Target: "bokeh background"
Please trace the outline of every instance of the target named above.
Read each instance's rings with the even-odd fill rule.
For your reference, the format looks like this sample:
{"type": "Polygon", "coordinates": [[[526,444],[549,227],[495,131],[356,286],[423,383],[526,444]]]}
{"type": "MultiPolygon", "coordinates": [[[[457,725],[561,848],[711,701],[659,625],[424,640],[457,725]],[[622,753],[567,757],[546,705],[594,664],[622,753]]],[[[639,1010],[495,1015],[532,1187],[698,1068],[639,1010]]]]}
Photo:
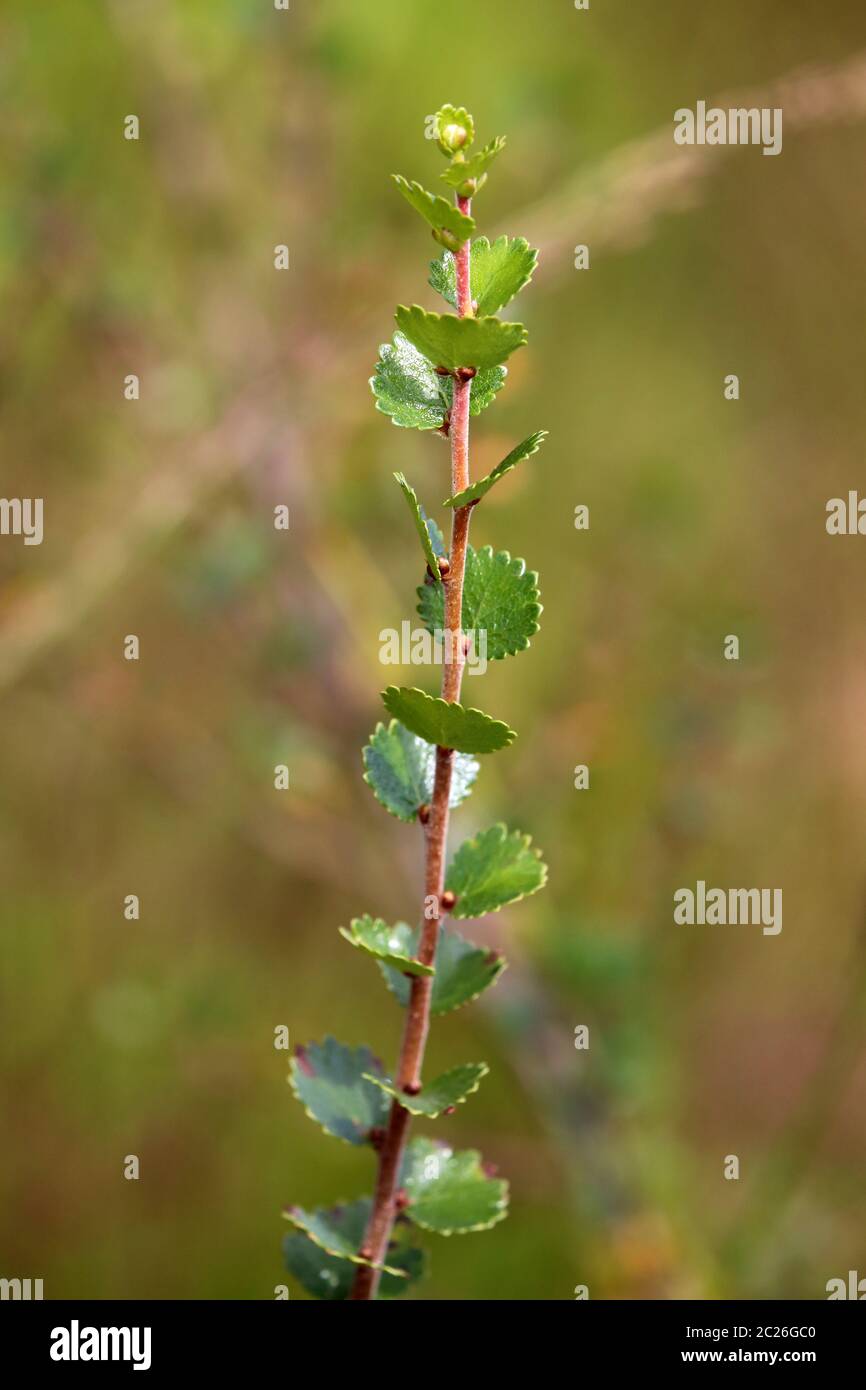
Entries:
{"type": "Polygon", "coordinates": [[[475,206],[481,232],[523,234],[542,249],[543,265],[519,306],[531,335],[496,406],[473,424],[477,475],[536,427],[551,430],[545,450],[496,489],[474,519],[475,541],[509,549],[541,572],[544,623],[529,652],[470,682],[472,698],[521,731],[510,753],[488,762],[455,834],[504,818],[532,834],[551,865],[549,890],[469,933],[504,948],[512,966],[486,1000],[433,1028],[430,1066],[486,1057],[493,1070],[474,1100],[446,1122],[455,1142],[478,1147],[512,1180],[512,1215],[490,1234],[435,1241],[426,1298],[569,1299],[580,1282],[596,1297],[823,1297],[826,1280],[865,1267],[863,1010],[866,974],[864,539],[826,536],[825,502],[862,484],[866,85],[866,16],[860,3],[636,3],[502,0],[296,0],[281,14],[266,0],[5,0],[0,18],[3,495],[45,497],[45,543],[0,542],[0,993],[0,1275],[44,1278],[46,1297],[269,1298],[281,1279],[282,1206],[361,1195],[372,1183],[372,1157],[323,1136],[291,1097],[272,1030],[286,1023],[294,1043],[332,1034],[394,1058],[401,1018],[373,969],[335,930],[357,911],[411,917],[419,894],[420,837],[383,813],[362,782],[359,749],[380,715],[379,688],[419,672],[380,667],[378,631],[413,615],[419,551],[391,472],[403,468],[431,510],[444,494],[447,449],[439,438],[398,430],[373,409],[367,381],[397,302],[435,303],[424,281],[433,243],[387,182],[392,170],[432,183],[442,159],[423,138],[424,117],[449,100],[473,109],[482,141],[503,132],[510,142],[475,206]],[[673,110],[698,101],[785,106],[784,153],[674,147],[673,110]],[[695,882],[784,889],[784,929],[674,927],[672,893],[695,882]],[[725,633],[740,634],[740,663],[721,659],[725,633]],[[273,531],[274,504],[290,504],[291,532],[273,531]],[[273,790],[275,763],[290,765],[291,792],[273,790]],[[141,661],[121,659],[125,634],[140,636],[141,661]],[[573,247],[590,244],[591,270],[573,270],[573,247]],[[123,400],[127,373],[141,375],[141,401],[123,400]],[[592,788],[574,791],[573,766],[587,762],[592,788]],[[141,921],[123,920],[128,893],[141,895],[141,921]],[[723,400],[727,373],[740,374],[741,400],[723,400]],[[741,1181],[723,1180],[726,1154],[740,1156],[741,1181]],[[128,1153],[141,1157],[141,1181],[121,1176],[128,1153]],[[274,271],[273,246],[285,242],[292,269],[274,271]],[[590,1025],[591,1051],[574,1051],[573,1030],[590,1025]],[[138,143],[121,138],[128,113],[142,121],[138,143]],[[590,531],[573,530],[576,504],[590,506],[590,531]]]}

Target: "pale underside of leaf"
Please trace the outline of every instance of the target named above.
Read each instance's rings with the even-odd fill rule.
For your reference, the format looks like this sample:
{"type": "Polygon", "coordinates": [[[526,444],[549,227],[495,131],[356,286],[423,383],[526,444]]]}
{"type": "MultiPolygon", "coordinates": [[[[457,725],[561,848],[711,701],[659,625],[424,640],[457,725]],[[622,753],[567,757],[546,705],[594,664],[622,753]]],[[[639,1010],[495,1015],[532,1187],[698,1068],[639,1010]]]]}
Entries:
{"type": "Polygon", "coordinates": [[[447,507],[458,508],[480,500],[499,480],[514,468],[523,460],[536,454],[547,435],[547,430],[541,430],[532,434],[515,447],[491,472],[462,491],[447,498],[442,504],[447,507]]]}
{"type": "Polygon", "coordinates": [[[381,694],[386,709],[406,727],[429,743],[471,754],[491,753],[507,746],[518,736],[507,725],[478,710],[428,695],[420,689],[390,686],[381,694]]]}
{"type": "Polygon", "coordinates": [[[377,1085],[412,1115],[434,1119],[459,1104],[464,1103],[468,1096],[477,1091],[481,1081],[490,1069],[485,1063],[460,1065],[442,1074],[423,1086],[422,1091],[416,1095],[410,1095],[396,1087],[392,1082],[382,1080],[372,1075],[366,1078],[377,1085]]]}
{"type": "Polygon", "coordinates": [[[540,857],[540,852],[532,847],[530,837],[518,831],[509,833],[504,825],[498,824],[462,844],[450,865],[446,878],[446,887],[457,896],[452,916],[457,919],[479,917],[499,910],[540,890],[546,882],[547,869],[540,857]]]}
{"type": "MultiPolygon", "coordinates": [[[[358,919],[353,919],[348,930],[340,926],[339,932],[351,945],[381,962],[406,974],[417,975],[434,975],[434,968],[405,953],[403,949],[404,935],[401,929],[407,926],[401,922],[391,927],[380,919],[366,915],[358,919]]],[[[375,1073],[364,1073],[364,1080],[375,1079],[375,1073]]]]}
{"type": "MultiPolygon", "coordinates": [[[[377,799],[389,812],[405,822],[414,821],[422,805],[429,805],[432,799],[435,774],[436,748],[394,719],[387,725],[379,723],[363,751],[364,777],[377,799]]],[[[449,806],[454,809],[468,796],[479,770],[479,763],[466,753],[456,753],[452,761],[452,773],[449,806]]]]}
{"type": "MultiPolygon", "coordinates": [[[[391,419],[396,426],[427,431],[442,429],[449,415],[453,400],[453,378],[435,373],[434,365],[398,330],[390,344],[381,344],[374,375],[370,380],[370,387],[376,399],[376,408],[391,419]]],[[[508,368],[500,365],[480,370],[472,380],[470,390],[470,413],[475,417],[490,404],[505,382],[508,368]]]]}

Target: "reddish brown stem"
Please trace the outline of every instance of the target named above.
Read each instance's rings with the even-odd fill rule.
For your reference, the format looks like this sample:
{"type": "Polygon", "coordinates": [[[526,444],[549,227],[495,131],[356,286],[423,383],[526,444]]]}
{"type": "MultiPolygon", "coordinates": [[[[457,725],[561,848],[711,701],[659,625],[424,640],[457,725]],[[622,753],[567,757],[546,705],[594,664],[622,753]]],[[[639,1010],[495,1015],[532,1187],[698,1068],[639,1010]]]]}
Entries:
{"type": "MultiPolygon", "coordinates": [[[[350,1296],[352,1300],[375,1300],[381,1272],[372,1266],[381,1264],[385,1259],[397,1211],[397,1192],[411,1115],[396,1100],[392,1103],[386,1135],[379,1150],[377,1178],[371,1215],[363,1245],[371,1265],[359,1265],[350,1296]]],[[[441,913],[440,902],[443,891],[453,757],[453,750],[439,747],[436,753],[434,788],[425,829],[424,913],[418,957],[425,964],[433,964],[438,942],[441,913]]],[[[449,569],[445,578],[445,659],[441,689],[442,697],[451,702],[459,700],[465,659],[462,631],[462,603],[467,543],[472,506],[453,511],[449,569]]],[[[429,1025],[432,977],[412,976],[396,1079],[398,1089],[420,1089],[422,1067],[429,1025]]],[[[469,417],[471,382],[454,376],[449,430],[452,494],[469,487],[469,417]]],[[[457,311],[461,318],[472,314],[470,283],[470,243],[468,239],[456,254],[457,311]]],[[[457,198],[459,209],[469,215],[470,199],[457,198]]]]}

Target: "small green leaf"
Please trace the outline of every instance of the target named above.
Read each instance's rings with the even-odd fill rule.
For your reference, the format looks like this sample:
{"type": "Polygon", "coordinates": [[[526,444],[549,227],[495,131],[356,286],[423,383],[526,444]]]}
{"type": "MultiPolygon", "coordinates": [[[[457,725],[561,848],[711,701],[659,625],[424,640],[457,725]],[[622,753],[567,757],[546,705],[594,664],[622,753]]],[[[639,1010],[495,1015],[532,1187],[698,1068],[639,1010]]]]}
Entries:
{"type": "MultiPolygon", "coordinates": [[[[494,982],[506,967],[506,960],[495,951],[479,948],[455,931],[443,926],[440,930],[434,963],[435,971],[431,994],[431,1015],[441,1016],[457,1009],[472,1001],[494,982]]],[[[410,982],[403,974],[382,965],[382,972],[388,986],[401,1005],[406,1006],[410,993],[410,982]]],[[[402,949],[408,954],[415,954],[421,931],[400,924],[402,949]]]]}
{"type": "MultiPolygon", "coordinates": [[[[435,775],[435,746],[416,736],[395,719],[387,725],[379,723],[363,753],[365,779],[382,805],[392,814],[406,822],[414,821],[420,806],[431,802],[435,775]]],[[[478,761],[466,754],[458,753],[453,757],[451,788],[449,805],[454,809],[469,795],[479,769],[478,761]]]]}
{"type": "Polygon", "coordinates": [[[451,155],[457,150],[468,148],[474,141],[474,121],[472,115],[463,107],[459,107],[446,103],[436,114],[435,125],[437,139],[440,149],[447,155],[451,155]]]}
{"type": "MultiPolygon", "coordinates": [[[[369,382],[376,401],[376,408],[391,419],[396,426],[430,431],[442,428],[453,403],[453,378],[437,375],[433,366],[402,333],[396,332],[392,344],[382,344],[374,375],[369,382]]],[[[491,403],[504,383],[508,371],[502,365],[478,371],[471,383],[470,412],[475,417],[491,403]]]]}
{"type": "MultiPolygon", "coordinates": [[[[523,238],[510,239],[503,235],[491,243],[485,236],[474,240],[471,248],[470,289],[478,317],[494,314],[506,306],[531,279],[538,261],[538,252],[523,238]]],[[[451,305],[456,308],[456,274],[454,260],[450,253],[445,253],[442,257],[431,262],[429,284],[451,305]]]]}
{"type": "Polygon", "coordinates": [[[506,136],[497,136],[475,154],[464,160],[454,160],[449,167],[440,177],[452,187],[458,188],[469,180],[483,181],[488,169],[506,144],[506,136]]]}
{"type": "Polygon", "coordinates": [[[427,526],[434,552],[437,557],[446,557],[447,553],[442,532],[434,519],[428,516],[422,505],[421,512],[427,526]]]}
{"type": "Polygon", "coordinates": [[[460,1065],[444,1073],[425,1085],[419,1094],[411,1096],[395,1087],[391,1082],[382,1081],[371,1075],[367,1078],[400,1103],[410,1114],[435,1119],[444,1112],[463,1102],[478,1089],[481,1079],[490,1071],[486,1063],[460,1065]]]}
{"type": "Polygon", "coordinates": [[[310,1213],[296,1205],[286,1209],[283,1214],[287,1220],[327,1254],[356,1265],[363,1265],[381,1269],[398,1278],[406,1278],[404,1271],[395,1265],[379,1264],[359,1256],[356,1252],[363,1235],[357,1237],[357,1218],[346,1224],[346,1205],[342,1204],[330,1209],[318,1209],[310,1213]]]}
{"type": "Polygon", "coordinates": [[[538,850],[531,848],[531,838],[518,831],[510,833],[504,825],[498,824],[460,845],[446,876],[446,887],[457,896],[452,916],[457,919],[477,917],[496,911],[541,889],[546,882],[547,870],[538,850]]]}
{"type": "Polygon", "coordinates": [[[502,477],[513,469],[520,462],[536,453],[549,433],[545,430],[540,430],[531,435],[519,444],[487,475],[459,493],[447,498],[442,504],[447,507],[458,508],[480,500],[502,477]]]}
{"type": "MultiPolygon", "coordinates": [[[[469,544],[466,557],[462,612],[462,629],[474,634],[474,652],[485,655],[480,636],[486,633],[486,656],[488,660],[498,660],[526,649],[532,636],[539,630],[540,603],[536,572],[526,570],[525,562],[504,551],[495,554],[489,546],[477,551],[469,544]]],[[[425,585],[417,589],[419,600],[417,610],[431,634],[445,628],[443,586],[425,585]]]]}
{"type": "Polygon", "coordinates": [[[482,1165],[479,1152],[471,1150],[456,1152],[447,1144],[420,1137],[412,1140],[407,1149],[401,1182],[410,1200],[405,1213],[413,1223],[425,1229],[444,1235],[465,1233],[487,1229],[507,1216],[508,1186],[507,1181],[488,1175],[482,1165]]]}
{"type": "Polygon", "coordinates": [[[417,182],[409,182],[400,175],[392,175],[393,180],[401,193],[415,210],[430,224],[437,233],[445,232],[450,239],[447,243],[450,249],[456,249],[466,241],[473,233],[475,226],[474,220],[461,212],[454,204],[442,196],[428,192],[417,182]]]}
{"type": "Polygon", "coordinates": [[[290,1064],[289,1082],[294,1093],[304,1106],[306,1113],[327,1132],[351,1144],[357,1145],[369,1142],[370,1130],[384,1125],[387,1120],[388,1108],[382,1104],[382,1092],[364,1079],[365,1074],[385,1075],[381,1062],[364,1046],[352,1050],[329,1037],[322,1043],[297,1048],[290,1064]]]}
{"type": "Polygon", "coordinates": [[[422,513],[416,492],[407,481],[402,472],[395,472],[394,476],[403,493],[409,507],[425,556],[426,563],[437,585],[441,582],[437,559],[427,521],[422,513]]]}
{"type": "Polygon", "coordinates": [[[450,703],[438,697],[429,696],[419,689],[390,686],[381,694],[387,710],[410,730],[429,743],[471,754],[490,753],[510,745],[518,735],[505,724],[476,709],[467,709],[457,702],[450,703]]]}
{"type": "Polygon", "coordinates": [[[524,326],[517,323],[507,323],[491,317],[478,318],[430,313],[417,305],[410,307],[400,305],[395,315],[398,327],[423,355],[435,366],[441,366],[455,373],[460,367],[491,368],[502,363],[515,350],[527,342],[528,334],[524,326]]]}
{"type": "Polygon", "coordinates": [[[376,398],[376,408],[390,417],[396,426],[424,430],[439,429],[443,424],[449,405],[442,387],[443,380],[428,361],[403,334],[398,332],[394,335],[393,344],[381,344],[374,376],[370,380],[370,386],[376,398]]]}
{"type": "MultiPolygon", "coordinates": [[[[341,1301],[349,1298],[356,1272],[356,1265],[344,1256],[330,1255],[305,1235],[295,1232],[284,1237],[283,1250],[286,1267],[308,1293],[324,1301],[341,1301]]],[[[389,1263],[399,1274],[382,1273],[377,1297],[385,1299],[403,1295],[424,1273],[425,1257],[421,1248],[408,1243],[406,1229],[397,1227],[386,1257],[389,1263]]],[[[368,1196],[338,1206],[325,1213],[330,1229],[340,1231],[350,1246],[356,1250],[360,1247],[369,1221],[372,1203],[368,1196]]]]}
{"type": "MultiPolygon", "coordinates": [[[[340,934],[351,944],[377,959],[401,972],[416,975],[434,975],[434,968],[423,964],[418,960],[406,954],[402,948],[402,942],[405,938],[399,930],[407,924],[399,923],[395,929],[379,919],[366,915],[361,918],[353,919],[348,930],[340,926],[340,934]]],[[[364,1073],[364,1080],[376,1080],[372,1073],[364,1073]]]]}

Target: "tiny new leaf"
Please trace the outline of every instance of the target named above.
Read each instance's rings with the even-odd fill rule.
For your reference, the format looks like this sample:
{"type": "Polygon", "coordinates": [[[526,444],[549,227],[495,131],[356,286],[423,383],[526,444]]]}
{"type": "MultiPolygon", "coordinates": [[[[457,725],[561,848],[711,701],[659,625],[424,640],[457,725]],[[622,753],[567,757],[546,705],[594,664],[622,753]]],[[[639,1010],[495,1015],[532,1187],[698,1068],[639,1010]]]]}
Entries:
{"type": "Polygon", "coordinates": [[[404,495],[415,525],[424,552],[426,563],[435,582],[440,583],[440,573],[428,523],[422,512],[415,490],[407,481],[402,472],[395,472],[394,476],[404,495]]]}
{"type": "Polygon", "coordinates": [[[507,137],[497,136],[475,154],[466,159],[455,159],[448,168],[440,177],[452,187],[459,188],[469,180],[483,180],[489,167],[505,146],[507,137]]]}
{"type": "Polygon", "coordinates": [[[537,891],[546,883],[547,870],[538,850],[531,848],[531,838],[518,831],[510,833],[504,825],[497,824],[461,845],[450,866],[446,878],[446,888],[455,894],[457,901],[451,912],[454,918],[461,919],[484,916],[537,891]]]}
{"type": "Polygon", "coordinates": [[[434,1119],[463,1102],[478,1089],[481,1079],[490,1071],[486,1063],[460,1065],[425,1083],[421,1092],[416,1095],[409,1095],[389,1082],[382,1081],[371,1075],[367,1078],[396,1100],[412,1115],[434,1119]]]}
{"type": "MultiPolygon", "coordinates": [[[[452,1012],[477,998],[484,990],[494,983],[507,965],[504,957],[489,949],[479,948],[455,931],[443,926],[440,930],[434,964],[435,969],[431,997],[431,1015],[439,1016],[452,1012]]],[[[403,1007],[409,1002],[410,982],[402,973],[383,965],[382,972],[389,988],[403,1007]]],[[[403,929],[401,936],[403,948],[407,954],[414,954],[419,938],[419,931],[400,924],[403,929]]]]}
{"type": "Polygon", "coordinates": [[[407,1149],[402,1176],[402,1184],[409,1198],[406,1214],[415,1225],[442,1235],[465,1233],[489,1228],[507,1216],[508,1183],[486,1172],[478,1152],[471,1150],[456,1152],[448,1145],[423,1137],[412,1140],[407,1149]]]}
{"type": "MultiPolygon", "coordinates": [[[[497,661],[529,647],[531,637],[539,630],[540,603],[536,572],[526,570],[525,562],[503,551],[495,554],[489,546],[477,551],[469,544],[466,557],[462,612],[462,630],[474,634],[474,650],[481,653],[480,636],[486,634],[486,658],[497,661]]],[[[430,633],[445,629],[443,586],[425,585],[418,588],[419,603],[417,609],[430,633]]]]}
{"type": "MultiPolygon", "coordinates": [[[[434,969],[406,953],[404,949],[406,925],[400,922],[393,927],[380,920],[367,915],[352,921],[348,930],[340,926],[339,932],[348,942],[365,953],[405,974],[420,975],[434,975],[434,969]]],[[[364,1073],[364,1080],[376,1080],[373,1073],[364,1073]]]]}
{"type": "Polygon", "coordinates": [[[416,181],[409,182],[400,175],[391,175],[399,190],[414,209],[430,224],[441,240],[445,240],[447,245],[456,249],[470,237],[475,227],[474,219],[460,212],[455,205],[442,196],[428,192],[416,181]]]}
{"type": "Polygon", "coordinates": [[[383,1092],[365,1079],[365,1074],[385,1075],[381,1062],[364,1045],[352,1050],[328,1036],[323,1043],[298,1047],[290,1065],[289,1082],[294,1093],[304,1106],[306,1113],[327,1132],[351,1144],[358,1145],[369,1142],[370,1130],[383,1126],[387,1121],[388,1108],[383,1103],[383,1092]]]}
{"type": "Polygon", "coordinates": [[[432,364],[455,372],[461,367],[481,369],[494,367],[504,362],[511,353],[526,343],[528,335],[524,326],[518,323],[504,322],[492,317],[476,318],[471,317],[461,318],[456,315],[431,313],[416,305],[410,307],[399,305],[395,315],[398,328],[432,364]]]}
{"type": "Polygon", "coordinates": [[[491,472],[462,491],[447,498],[442,504],[447,507],[458,508],[480,500],[502,477],[513,469],[520,462],[536,453],[547,436],[548,431],[541,430],[532,434],[515,447],[491,472]]]}
{"type": "Polygon", "coordinates": [[[507,725],[476,709],[468,709],[458,703],[427,695],[421,689],[390,686],[381,695],[387,710],[410,730],[429,743],[471,754],[481,754],[493,752],[510,745],[517,736],[507,725]]]}
{"type": "Polygon", "coordinates": [[[457,149],[465,148],[472,144],[474,139],[474,121],[472,115],[463,107],[458,107],[451,104],[444,104],[436,114],[435,122],[436,138],[443,153],[450,156],[457,149]]]}
{"type": "Polygon", "coordinates": [[[344,1216],[345,1204],[329,1209],[320,1209],[310,1212],[298,1206],[289,1207],[283,1212],[284,1217],[325,1253],[358,1265],[374,1266],[398,1278],[406,1278],[405,1272],[395,1265],[377,1264],[356,1254],[360,1241],[356,1236],[354,1222],[347,1226],[344,1216]]]}
{"type": "MultiPolygon", "coordinates": [[[[505,234],[491,243],[486,237],[479,237],[472,242],[470,273],[470,291],[476,307],[475,312],[478,317],[495,314],[509,303],[530,280],[537,264],[538,253],[523,237],[509,239],[505,234]]],[[[453,257],[448,253],[430,263],[429,284],[451,305],[456,308],[456,273],[453,257]]]]}
{"type": "MultiPolygon", "coordinates": [[[[355,1275],[355,1264],[344,1255],[329,1254],[306,1235],[298,1231],[284,1236],[283,1251],[286,1267],[308,1293],[323,1301],[341,1301],[349,1298],[355,1275]]],[[[382,1273],[378,1297],[384,1299],[396,1297],[407,1292],[422,1276],[425,1262],[424,1253],[419,1247],[409,1244],[404,1229],[396,1232],[386,1256],[389,1265],[398,1274],[382,1273]]],[[[371,1198],[365,1197],[338,1206],[323,1214],[330,1230],[342,1233],[349,1246],[357,1250],[362,1242],[372,1207],[371,1198]]]]}
{"type": "MultiPolygon", "coordinates": [[[[366,781],[381,804],[392,814],[407,823],[415,820],[420,806],[431,803],[435,773],[436,746],[415,735],[395,719],[387,725],[379,723],[363,751],[366,781]]],[[[449,804],[454,809],[468,796],[479,770],[479,763],[468,754],[456,753],[452,763],[452,774],[449,804]]]]}

